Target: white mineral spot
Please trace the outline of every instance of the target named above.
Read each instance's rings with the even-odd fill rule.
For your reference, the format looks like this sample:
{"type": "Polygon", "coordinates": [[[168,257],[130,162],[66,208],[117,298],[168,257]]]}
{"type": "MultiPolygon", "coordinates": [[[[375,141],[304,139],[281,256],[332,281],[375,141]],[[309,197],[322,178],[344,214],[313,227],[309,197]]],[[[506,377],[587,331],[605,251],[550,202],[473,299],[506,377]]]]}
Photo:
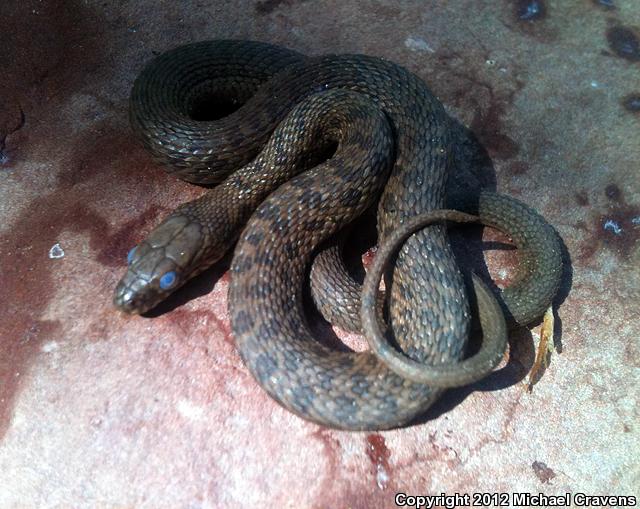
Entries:
{"type": "Polygon", "coordinates": [[[59,344],[55,341],[51,341],[44,343],[41,348],[41,350],[45,353],[50,353],[54,351],[59,349],[59,344]]]}
{"type": "Polygon", "coordinates": [[[381,465],[377,465],[377,470],[376,479],[378,487],[382,490],[386,489],[389,481],[389,476],[385,468],[381,465]]]}
{"type": "Polygon", "coordinates": [[[433,53],[436,51],[421,37],[408,36],[404,43],[407,48],[412,51],[425,51],[433,53]]]}
{"type": "Polygon", "coordinates": [[[177,411],[183,416],[188,419],[193,420],[198,420],[202,418],[204,414],[204,409],[201,407],[188,400],[183,399],[178,401],[177,406],[177,411]]]}
{"type": "Polygon", "coordinates": [[[59,243],[55,243],[50,249],[48,254],[49,258],[54,259],[58,259],[63,258],[65,254],[63,249],[62,248],[59,243]]]}
{"type": "Polygon", "coordinates": [[[622,229],[618,223],[616,221],[612,220],[607,220],[604,224],[604,229],[612,231],[615,235],[619,235],[622,233],[622,229]]]}

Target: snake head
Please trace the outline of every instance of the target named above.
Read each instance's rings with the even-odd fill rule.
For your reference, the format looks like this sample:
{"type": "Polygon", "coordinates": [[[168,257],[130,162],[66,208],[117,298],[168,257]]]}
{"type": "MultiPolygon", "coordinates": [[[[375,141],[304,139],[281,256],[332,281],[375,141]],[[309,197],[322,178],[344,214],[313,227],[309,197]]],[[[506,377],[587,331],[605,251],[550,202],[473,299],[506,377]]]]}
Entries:
{"type": "Polygon", "coordinates": [[[192,276],[198,259],[201,254],[204,241],[203,229],[199,223],[183,214],[176,213],[170,216],[151,232],[148,238],[130,250],[127,256],[128,270],[115,288],[114,305],[125,313],[140,314],[153,308],[192,276]]]}

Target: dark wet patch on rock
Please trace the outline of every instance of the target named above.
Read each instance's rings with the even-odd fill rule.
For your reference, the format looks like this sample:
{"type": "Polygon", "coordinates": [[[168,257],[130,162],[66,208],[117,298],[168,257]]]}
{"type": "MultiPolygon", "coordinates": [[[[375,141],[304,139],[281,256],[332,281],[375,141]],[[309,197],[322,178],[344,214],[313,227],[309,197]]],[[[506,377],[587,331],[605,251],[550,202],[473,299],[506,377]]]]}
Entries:
{"type": "Polygon", "coordinates": [[[266,15],[271,13],[283,7],[291,7],[296,4],[303,2],[307,0],[264,0],[256,3],[255,8],[254,6],[255,12],[259,15],[266,15]]]}
{"type": "Polygon", "coordinates": [[[635,62],[640,61],[640,43],[636,31],[631,28],[618,25],[608,29],[606,35],[609,45],[616,55],[630,61],[635,62]]]}
{"type": "Polygon", "coordinates": [[[633,93],[628,95],[622,99],[622,104],[625,109],[630,112],[636,114],[640,113],[640,93],[633,93]]]}
{"type": "Polygon", "coordinates": [[[544,463],[535,460],[532,464],[532,468],[537,478],[543,483],[549,483],[552,479],[556,477],[555,472],[544,463]]]}
{"type": "Polygon", "coordinates": [[[622,193],[619,187],[615,184],[610,184],[605,187],[605,194],[607,198],[613,201],[618,202],[620,201],[622,197],[622,193]]]}
{"type": "Polygon", "coordinates": [[[593,4],[605,10],[615,10],[616,8],[615,4],[613,0],[592,0],[593,4]]]}
{"type": "Polygon", "coordinates": [[[506,113],[507,103],[493,98],[488,107],[485,111],[477,111],[471,124],[471,130],[475,133],[482,144],[492,156],[502,159],[509,159],[514,157],[519,153],[520,147],[511,137],[506,134],[506,130],[503,124],[503,117],[506,113]]]}
{"type": "Polygon", "coordinates": [[[583,206],[588,206],[590,202],[589,199],[588,194],[584,191],[580,191],[575,193],[575,197],[576,203],[580,206],[585,207],[583,206]]]}
{"type": "Polygon", "coordinates": [[[375,470],[376,482],[381,489],[384,489],[389,481],[389,478],[392,471],[389,460],[391,454],[382,435],[378,433],[368,434],[366,438],[366,453],[375,470]]]}
{"type": "Polygon", "coordinates": [[[546,17],[547,11],[545,3],[541,0],[519,0],[516,4],[516,17],[521,21],[537,21],[546,17]]]}
{"type": "Polygon", "coordinates": [[[529,163],[522,161],[514,161],[508,165],[508,171],[514,175],[520,175],[525,174],[529,171],[530,167],[529,163]]]}
{"type": "Polygon", "coordinates": [[[640,206],[626,203],[622,191],[614,184],[610,184],[605,188],[604,193],[610,201],[609,209],[604,212],[600,211],[594,215],[591,224],[582,225],[582,227],[591,233],[584,241],[579,258],[583,263],[589,261],[600,249],[605,248],[610,251],[623,261],[627,261],[638,247],[638,240],[640,240],[640,206]]]}

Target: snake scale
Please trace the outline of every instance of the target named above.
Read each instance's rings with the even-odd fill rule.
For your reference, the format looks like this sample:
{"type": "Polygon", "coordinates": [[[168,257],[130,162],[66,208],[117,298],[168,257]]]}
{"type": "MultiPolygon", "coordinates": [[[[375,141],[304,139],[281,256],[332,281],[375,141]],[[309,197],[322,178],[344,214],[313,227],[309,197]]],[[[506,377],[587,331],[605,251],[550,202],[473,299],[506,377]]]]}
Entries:
{"type": "MultiPolygon", "coordinates": [[[[474,357],[462,361],[469,332],[470,310],[462,275],[454,260],[442,220],[475,220],[463,214],[443,211],[447,176],[451,166],[453,143],[449,120],[440,102],[417,76],[390,61],[363,55],[333,55],[310,57],[273,45],[249,41],[215,40],[186,45],[157,56],[136,79],[130,99],[130,120],[134,131],[154,157],[180,178],[197,183],[218,184],[194,201],[181,205],[128,254],[128,270],[116,288],[114,305],[129,313],[145,313],[189,279],[219,260],[237,241],[232,262],[229,304],[232,329],[240,355],[255,379],[280,404],[304,418],[330,427],[355,430],[392,428],[406,424],[425,411],[446,387],[464,384],[488,373],[502,357],[506,340],[503,314],[491,293],[474,277],[474,286],[487,349],[482,363],[474,357]],[[305,284],[313,258],[327,240],[376,203],[379,242],[398,234],[407,237],[386,274],[388,334],[397,346],[385,346],[411,362],[414,368],[405,373],[373,353],[336,351],[313,337],[303,306],[305,284]],[[214,118],[202,117],[202,110],[216,104],[225,106],[214,118]],[[418,231],[414,217],[433,224],[418,231]]],[[[501,295],[508,312],[521,324],[533,320],[551,303],[560,279],[560,242],[552,227],[532,210],[513,199],[484,191],[471,211],[487,223],[509,233],[522,253],[518,281],[501,295]]],[[[356,295],[352,310],[374,305],[370,298],[360,306],[356,295]]],[[[321,287],[316,293],[331,300],[331,291],[321,287]]],[[[329,285],[328,276],[313,285],[329,285]]],[[[375,297],[377,281],[368,283],[375,297]]],[[[334,309],[350,306],[326,303],[334,309]]]]}

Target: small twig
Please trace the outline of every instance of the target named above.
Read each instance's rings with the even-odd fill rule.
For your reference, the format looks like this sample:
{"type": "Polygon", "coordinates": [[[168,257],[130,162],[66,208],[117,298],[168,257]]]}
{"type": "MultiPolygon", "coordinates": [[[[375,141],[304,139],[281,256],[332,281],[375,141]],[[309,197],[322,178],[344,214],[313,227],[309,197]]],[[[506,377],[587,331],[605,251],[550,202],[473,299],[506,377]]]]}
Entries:
{"type": "Polygon", "coordinates": [[[540,333],[540,340],[538,345],[538,349],[534,363],[530,371],[526,384],[526,390],[532,393],[533,387],[542,375],[541,371],[542,367],[547,368],[549,364],[550,357],[553,352],[554,346],[553,334],[554,328],[554,319],[553,308],[551,305],[545,313],[540,333]]]}

